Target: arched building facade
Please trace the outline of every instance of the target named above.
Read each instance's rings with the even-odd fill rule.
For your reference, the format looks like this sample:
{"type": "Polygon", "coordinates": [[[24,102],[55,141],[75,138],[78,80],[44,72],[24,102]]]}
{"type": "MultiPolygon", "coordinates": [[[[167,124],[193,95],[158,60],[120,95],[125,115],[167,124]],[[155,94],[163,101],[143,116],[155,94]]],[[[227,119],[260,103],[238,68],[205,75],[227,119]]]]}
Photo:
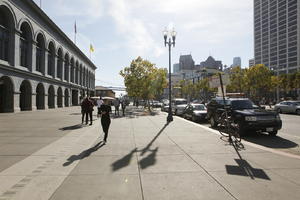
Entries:
{"type": "Polygon", "coordinates": [[[82,96],[79,94],[88,94],[93,95],[95,88],[95,73],[96,67],[90,60],[36,4],[31,0],[26,1],[12,0],[0,0],[0,113],[7,112],[17,112],[19,111],[51,109],[78,105],[82,96]]]}

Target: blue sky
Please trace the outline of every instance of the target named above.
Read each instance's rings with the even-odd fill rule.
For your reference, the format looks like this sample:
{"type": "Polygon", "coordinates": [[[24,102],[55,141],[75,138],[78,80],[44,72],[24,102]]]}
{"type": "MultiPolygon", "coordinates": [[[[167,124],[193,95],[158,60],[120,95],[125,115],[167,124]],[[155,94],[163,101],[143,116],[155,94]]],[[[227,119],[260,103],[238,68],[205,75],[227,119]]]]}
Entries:
{"type": "MultiPolygon", "coordinates": [[[[133,59],[140,56],[156,64],[157,67],[168,67],[168,49],[164,46],[162,32],[166,26],[174,27],[177,32],[176,47],[172,49],[172,64],[177,63],[180,55],[191,54],[197,65],[210,55],[227,65],[231,65],[233,57],[240,56],[244,67],[248,66],[248,60],[253,57],[253,0],[50,0],[42,0],[42,9],[73,41],[74,37],[74,25],[75,19],[77,26],[77,46],[89,57],[89,44],[91,43],[94,47],[95,51],[92,55],[92,60],[98,68],[96,71],[96,85],[100,85],[109,86],[109,85],[120,86],[124,85],[122,77],[119,75],[119,71],[130,64],[133,59]]],[[[40,0],[34,0],[39,6],[40,0]]]]}

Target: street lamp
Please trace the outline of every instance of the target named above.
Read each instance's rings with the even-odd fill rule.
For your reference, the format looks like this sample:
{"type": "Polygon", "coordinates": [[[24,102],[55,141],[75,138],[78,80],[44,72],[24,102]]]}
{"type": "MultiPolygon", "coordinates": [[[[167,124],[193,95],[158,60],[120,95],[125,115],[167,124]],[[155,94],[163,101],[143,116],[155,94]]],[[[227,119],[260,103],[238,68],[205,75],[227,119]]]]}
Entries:
{"type": "Polygon", "coordinates": [[[168,44],[169,50],[169,110],[167,118],[167,122],[169,123],[169,122],[173,121],[172,111],[171,104],[171,46],[175,47],[176,32],[173,28],[173,30],[167,30],[167,27],[163,32],[164,39],[164,43],[166,47],[168,44]]]}

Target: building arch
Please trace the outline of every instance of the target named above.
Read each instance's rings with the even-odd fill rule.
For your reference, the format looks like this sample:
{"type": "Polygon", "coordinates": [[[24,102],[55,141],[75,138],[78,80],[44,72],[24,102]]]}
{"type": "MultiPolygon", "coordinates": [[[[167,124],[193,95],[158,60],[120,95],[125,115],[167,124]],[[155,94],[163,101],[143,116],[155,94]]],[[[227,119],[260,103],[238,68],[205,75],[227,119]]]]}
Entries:
{"type": "Polygon", "coordinates": [[[14,49],[15,43],[15,34],[16,20],[15,15],[13,11],[8,5],[2,5],[4,4],[0,5],[0,60],[2,60],[6,61],[12,65],[14,65],[14,53],[15,47],[14,49]]]}
{"type": "Polygon", "coordinates": [[[45,89],[43,84],[41,83],[40,82],[37,86],[36,91],[36,106],[38,110],[40,110],[45,109],[45,89]]]}
{"type": "Polygon", "coordinates": [[[55,55],[56,57],[54,42],[50,41],[48,45],[48,70],[47,74],[53,77],[55,77],[55,55]]]}
{"type": "Polygon", "coordinates": [[[67,82],[69,81],[70,65],[69,55],[70,54],[66,53],[64,59],[65,63],[64,61],[64,80],[68,81],[67,82]]]}
{"type": "Polygon", "coordinates": [[[6,76],[2,76],[0,79],[0,113],[13,112],[14,112],[14,86],[13,82],[10,77],[6,76]]]}
{"type": "Polygon", "coordinates": [[[83,71],[82,64],[80,64],[79,71],[79,85],[83,86],[82,85],[83,75],[83,71]]]}
{"type": "Polygon", "coordinates": [[[65,107],[69,107],[70,103],[69,105],[69,99],[70,95],[69,94],[69,90],[66,88],[64,92],[64,101],[65,107]]]}
{"type": "Polygon", "coordinates": [[[43,33],[39,32],[37,35],[36,40],[36,71],[40,72],[44,74],[45,74],[45,46],[46,42],[45,41],[45,37],[43,33]]]}
{"type": "Polygon", "coordinates": [[[51,109],[55,108],[55,93],[54,86],[52,85],[50,85],[48,89],[48,108],[51,109]]]}
{"type": "Polygon", "coordinates": [[[63,107],[63,96],[62,89],[60,86],[57,91],[57,107],[60,107],[58,108],[63,107]]]}
{"type": "Polygon", "coordinates": [[[32,48],[33,34],[33,30],[30,23],[25,20],[21,23],[20,28],[20,66],[22,66],[27,68],[30,70],[31,70],[32,62],[32,48]]]}
{"type": "Polygon", "coordinates": [[[70,82],[74,83],[74,59],[75,58],[71,57],[70,66],[70,70],[71,68],[70,73],[70,82]]]}
{"type": "Polygon", "coordinates": [[[75,66],[75,83],[78,84],[79,79],[78,74],[79,76],[79,63],[77,59],[75,66]]]}
{"type": "Polygon", "coordinates": [[[23,80],[20,86],[20,96],[19,103],[21,111],[25,111],[32,110],[32,88],[31,84],[29,80],[23,80]]]}
{"type": "Polygon", "coordinates": [[[57,77],[62,80],[63,79],[62,75],[63,63],[63,52],[61,46],[58,50],[57,55],[58,56],[57,59],[57,77]]]}

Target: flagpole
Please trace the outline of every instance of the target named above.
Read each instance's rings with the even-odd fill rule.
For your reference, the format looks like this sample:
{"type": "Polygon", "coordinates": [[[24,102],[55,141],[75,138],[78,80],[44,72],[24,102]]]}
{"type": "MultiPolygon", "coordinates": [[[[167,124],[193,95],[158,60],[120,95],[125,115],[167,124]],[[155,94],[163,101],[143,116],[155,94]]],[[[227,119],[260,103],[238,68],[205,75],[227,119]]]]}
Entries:
{"type": "Polygon", "coordinates": [[[76,38],[77,30],[76,21],[75,19],[74,30],[74,42],[76,46],[76,38]]]}

